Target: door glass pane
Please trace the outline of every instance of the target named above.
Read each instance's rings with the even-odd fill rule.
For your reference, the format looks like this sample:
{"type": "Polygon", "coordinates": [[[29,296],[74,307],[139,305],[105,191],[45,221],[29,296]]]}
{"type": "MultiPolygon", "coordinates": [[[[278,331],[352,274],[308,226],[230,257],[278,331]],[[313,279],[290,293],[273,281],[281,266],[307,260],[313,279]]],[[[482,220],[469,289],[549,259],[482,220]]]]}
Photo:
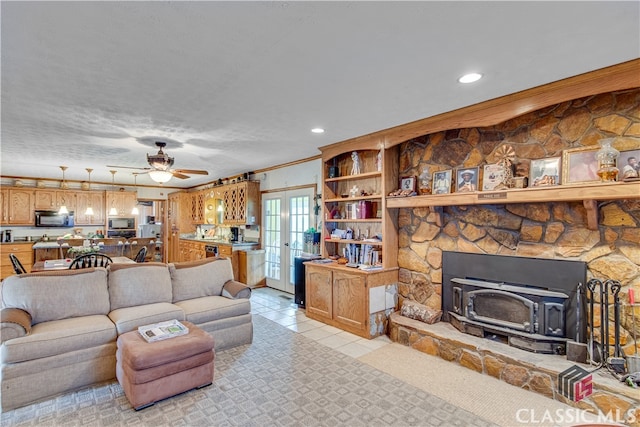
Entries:
{"type": "Polygon", "coordinates": [[[265,218],[264,243],[265,255],[265,271],[266,277],[278,280],[280,279],[280,228],[281,206],[280,199],[266,200],[265,207],[266,207],[265,218]]]}
{"type": "Polygon", "coordinates": [[[290,244],[289,259],[289,278],[291,283],[293,283],[294,277],[294,269],[295,265],[294,258],[301,255],[304,245],[304,237],[303,233],[310,228],[310,196],[297,196],[289,198],[289,219],[290,227],[289,240],[290,244]]]}

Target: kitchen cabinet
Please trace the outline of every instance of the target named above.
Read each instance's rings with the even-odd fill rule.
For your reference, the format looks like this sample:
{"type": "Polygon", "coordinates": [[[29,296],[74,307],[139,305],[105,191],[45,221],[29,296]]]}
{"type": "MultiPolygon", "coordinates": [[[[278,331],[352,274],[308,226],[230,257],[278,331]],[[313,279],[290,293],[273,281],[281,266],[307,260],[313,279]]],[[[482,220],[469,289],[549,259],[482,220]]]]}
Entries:
{"type": "Polygon", "coordinates": [[[234,280],[239,280],[239,252],[236,248],[235,251],[232,244],[218,244],[219,253],[218,254],[219,257],[223,257],[230,258],[232,265],[233,274],[234,280]]]}
{"type": "Polygon", "coordinates": [[[226,225],[251,225],[258,224],[260,216],[260,197],[259,182],[249,181],[245,181],[239,183],[226,185],[222,189],[222,198],[224,205],[223,223],[226,225]]]}
{"type": "Polygon", "coordinates": [[[106,208],[108,213],[113,206],[117,210],[117,215],[110,215],[108,216],[121,217],[132,217],[131,211],[137,204],[137,193],[128,191],[106,191],[106,208]]]}
{"type": "Polygon", "coordinates": [[[2,225],[20,225],[33,226],[35,222],[34,209],[34,190],[26,188],[17,188],[2,189],[1,194],[2,200],[0,204],[2,225]]]}
{"type": "Polygon", "coordinates": [[[105,225],[106,221],[105,208],[105,193],[101,191],[99,192],[83,192],[76,192],[76,207],[74,220],[76,225],[105,225]],[[85,215],[86,209],[90,206],[93,208],[94,215],[85,215]]]}
{"type": "Polygon", "coordinates": [[[31,272],[31,269],[34,263],[32,245],[32,243],[4,243],[0,245],[0,281],[7,277],[15,274],[9,255],[9,254],[14,253],[28,273],[31,272]]]}
{"type": "MultiPolygon", "coordinates": [[[[375,337],[384,333],[384,329],[370,323],[376,319],[376,312],[384,311],[385,307],[383,300],[382,311],[378,300],[373,305],[370,295],[373,288],[384,287],[397,283],[398,277],[398,269],[385,269],[374,271],[367,271],[331,264],[316,264],[308,261],[305,265],[305,297],[306,313],[307,317],[323,322],[368,339],[375,337]]],[[[384,291],[381,297],[385,298],[384,291]]]]}
{"type": "Polygon", "coordinates": [[[35,206],[35,210],[59,210],[61,206],[65,205],[69,211],[76,211],[76,191],[60,190],[35,190],[35,197],[34,202],[35,206]]]}
{"type": "Polygon", "coordinates": [[[191,222],[197,225],[205,223],[205,191],[198,191],[189,193],[190,199],[190,208],[191,222]]]}
{"type": "Polygon", "coordinates": [[[181,240],[179,244],[180,258],[181,262],[189,261],[193,261],[202,259],[206,257],[205,248],[205,242],[198,242],[187,240],[181,240]]]}

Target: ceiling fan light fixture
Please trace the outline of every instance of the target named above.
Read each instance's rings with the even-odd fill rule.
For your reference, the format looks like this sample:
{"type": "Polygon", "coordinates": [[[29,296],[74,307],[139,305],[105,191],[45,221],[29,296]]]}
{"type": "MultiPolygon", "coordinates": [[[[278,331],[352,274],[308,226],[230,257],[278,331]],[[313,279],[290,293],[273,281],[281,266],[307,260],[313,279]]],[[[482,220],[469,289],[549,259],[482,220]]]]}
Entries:
{"type": "Polygon", "coordinates": [[[151,179],[156,182],[159,183],[165,183],[169,181],[172,177],[173,176],[171,172],[160,170],[153,170],[148,173],[151,179]]]}

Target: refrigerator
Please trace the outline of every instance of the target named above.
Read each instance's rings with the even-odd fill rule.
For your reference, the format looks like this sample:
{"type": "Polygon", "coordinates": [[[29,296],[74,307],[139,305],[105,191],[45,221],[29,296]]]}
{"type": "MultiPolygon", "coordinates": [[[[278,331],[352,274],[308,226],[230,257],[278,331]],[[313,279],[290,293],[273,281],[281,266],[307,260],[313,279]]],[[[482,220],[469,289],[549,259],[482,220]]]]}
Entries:
{"type": "Polygon", "coordinates": [[[138,237],[147,238],[161,238],[161,225],[157,224],[143,224],[138,226],[138,237]]]}

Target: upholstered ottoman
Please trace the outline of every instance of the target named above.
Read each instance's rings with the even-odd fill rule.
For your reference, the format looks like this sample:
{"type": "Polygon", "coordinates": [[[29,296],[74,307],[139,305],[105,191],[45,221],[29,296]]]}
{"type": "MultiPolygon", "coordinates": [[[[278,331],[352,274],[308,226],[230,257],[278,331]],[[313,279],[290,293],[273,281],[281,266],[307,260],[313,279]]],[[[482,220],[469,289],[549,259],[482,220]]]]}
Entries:
{"type": "Polygon", "coordinates": [[[213,382],[214,356],[214,340],[210,335],[191,323],[183,320],[183,323],[189,330],[189,334],[151,343],[142,338],[137,330],[120,335],[117,340],[116,365],[116,376],[132,406],[137,410],[154,404],[155,402],[195,388],[205,387],[213,382]]]}

